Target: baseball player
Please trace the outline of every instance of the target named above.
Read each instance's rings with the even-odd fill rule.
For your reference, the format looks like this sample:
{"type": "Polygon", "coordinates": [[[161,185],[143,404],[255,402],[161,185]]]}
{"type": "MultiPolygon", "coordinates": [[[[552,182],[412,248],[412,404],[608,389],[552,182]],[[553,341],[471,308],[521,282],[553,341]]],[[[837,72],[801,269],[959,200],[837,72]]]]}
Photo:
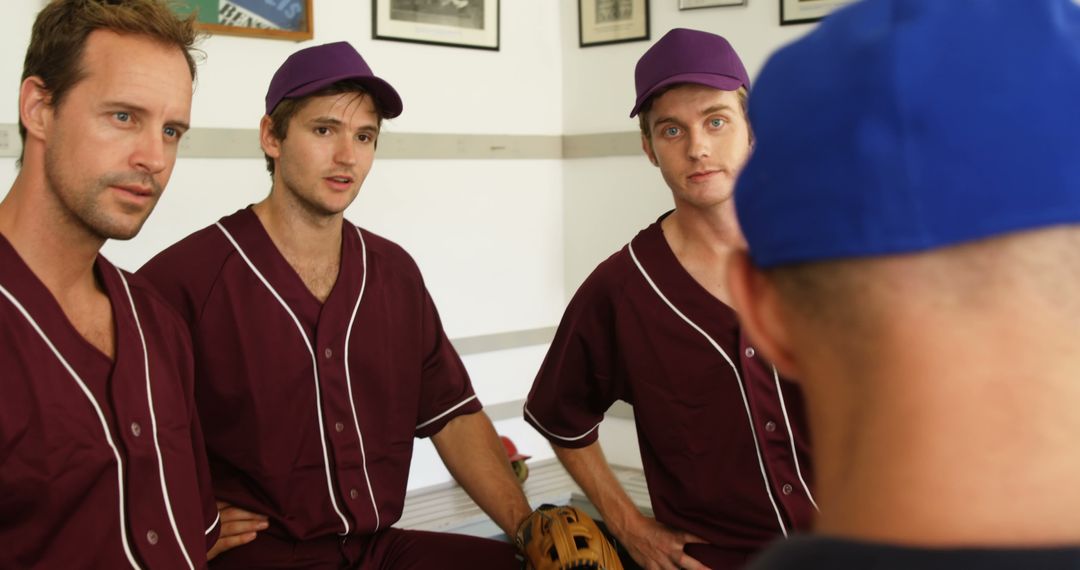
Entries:
{"type": "Polygon", "coordinates": [[[399,94],[375,74],[348,43],[341,42],[301,49],[286,60],[270,82],[259,136],[273,184],[265,200],[228,216],[165,250],[140,270],[185,317],[196,349],[196,394],[223,522],[222,539],[211,552],[214,568],[515,568],[520,565],[511,544],[458,535],[412,532],[391,528],[401,515],[414,438],[430,437],[453,476],[506,533],[512,536],[530,510],[501,445],[440,322],[439,316],[414,261],[398,245],[345,221],[343,213],[357,195],[373,161],[382,119],[397,116],[403,108],[399,94]]]}
{"type": "Polygon", "coordinates": [[[739,568],[769,540],[808,527],[814,506],[810,490],[808,446],[800,392],[756,352],[755,342],[741,331],[724,282],[724,259],[742,241],[731,201],[734,179],[751,149],[752,134],[744,112],[748,77],[738,56],[725,38],[701,31],[678,29],[670,31],[643,55],[636,67],[637,98],[630,115],[640,119],[643,149],[671,190],[676,208],[639,233],[628,245],[598,266],[573,297],[525,405],[525,419],[550,440],[559,458],[599,511],[606,525],[639,565],[652,569],[739,568]],[[616,400],[631,402],[655,519],[642,516],[613,477],[597,440],[604,411],[616,400]]]}
{"type": "Polygon", "coordinates": [[[142,280],[118,269],[98,253],[107,239],[130,239],[138,233],[171,176],[179,141],[189,121],[195,65],[189,52],[196,38],[191,21],[180,21],[158,0],[131,0],[121,3],[54,0],[41,9],[34,24],[20,86],[19,117],[23,146],[20,171],[0,207],[0,539],[0,568],[205,568],[207,550],[218,531],[206,457],[194,402],[192,348],[182,321],[142,280]]]}
{"type": "Polygon", "coordinates": [[[867,0],[833,14],[820,28],[770,58],[751,97],[758,147],[739,180],[735,204],[750,249],[732,257],[731,289],[745,326],[777,366],[803,381],[813,433],[821,511],[813,535],[777,544],[757,561],[754,568],[1076,568],[1080,563],[1080,492],[1075,483],[1080,469],[1079,418],[1075,410],[1080,395],[1080,131],[1076,127],[1076,103],[1080,98],[1080,7],[1070,0],[867,0]]]}

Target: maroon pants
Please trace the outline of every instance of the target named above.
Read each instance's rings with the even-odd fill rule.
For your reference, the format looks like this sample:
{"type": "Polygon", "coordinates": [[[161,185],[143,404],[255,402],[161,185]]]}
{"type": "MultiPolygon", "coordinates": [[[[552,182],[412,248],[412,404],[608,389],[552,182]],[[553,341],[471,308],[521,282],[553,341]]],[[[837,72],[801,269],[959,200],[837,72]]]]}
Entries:
{"type": "Polygon", "coordinates": [[[514,547],[507,543],[464,535],[405,530],[390,528],[367,537],[328,537],[304,541],[287,540],[261,532],[253,542],[222,553],[209,564],[213,570],[303,569],[308,570],[429,570],[436,569],[457,570],[520,570],[522,565],[514,547]]]}

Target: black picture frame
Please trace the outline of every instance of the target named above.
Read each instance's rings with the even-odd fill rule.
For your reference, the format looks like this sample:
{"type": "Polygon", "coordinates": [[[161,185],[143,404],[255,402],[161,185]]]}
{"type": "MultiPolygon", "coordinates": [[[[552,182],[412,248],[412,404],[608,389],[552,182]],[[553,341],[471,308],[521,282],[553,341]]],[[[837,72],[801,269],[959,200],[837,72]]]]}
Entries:
{"type": "Polygon", "coordinates": [[[500,0],[372,0],[372,39],[385,40],[440,46],[499,51],[500,37],[500,0]]]}
{"type": "Polygon", "coordinates": [[[580,48],[650,40],[649,0],[578,0],[579,44],[580,48]]]}
{"type": "Polygon", "coordinates": [[[856,0],[780,0],[780,26],[794,25],[818,22],[833,11],[855,1],[856,0]]]}
{"type": "Polygon", "coordinates": [[[678,9],[681,11],[702,9],[707,8],[724,7],[747,6],[747,0],[678,0],[678,9]]]}

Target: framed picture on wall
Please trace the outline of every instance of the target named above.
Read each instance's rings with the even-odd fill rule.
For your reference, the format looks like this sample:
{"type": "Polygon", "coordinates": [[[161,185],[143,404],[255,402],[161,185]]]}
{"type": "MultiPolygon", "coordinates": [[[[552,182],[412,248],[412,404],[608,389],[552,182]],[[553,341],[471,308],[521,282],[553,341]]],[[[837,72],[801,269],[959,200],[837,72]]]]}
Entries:
{"type": "Polygon", "coordinates": [[[678,0],[678,4],[679,10],[686,10],[713,7],[736,6],[745,6],[748,0],[678,0]]]}
{"type": "Polygon", "coordinates": [[[780,0],[780,25],[788,25],[815,22],[822,19],[831,12],[836,9],[853,2],[855,0],[780,0]]]}
{"type": "Polygon", "coordinates": [[[457,47],[493,50],[499,50],[499,0],[373,0],[373,38],[378,39],[457,47]]]}
{"type": "Polygon", "coordinates": [[[648,0],[578,0],[579,8],[579,47],[586,47],[644,40],[649,40],[649,9],[648,0]]]}
{"type": "Polygon", "coordinates": [[[177,12],[185,15],[195,12],[197,16],[197,27],[210,33],[279,39],[299,41],[313,38],[312,9],[313,0],[179,0],[174,3],[177,12]]]}

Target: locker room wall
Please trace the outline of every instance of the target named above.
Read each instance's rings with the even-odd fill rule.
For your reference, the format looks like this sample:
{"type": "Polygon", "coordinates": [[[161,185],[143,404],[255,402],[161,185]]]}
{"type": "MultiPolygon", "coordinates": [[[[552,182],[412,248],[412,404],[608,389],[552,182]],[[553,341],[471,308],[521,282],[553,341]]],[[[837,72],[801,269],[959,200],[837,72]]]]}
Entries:
{"type": "MultiPolygon", "coordinates": [[[[565,159],[377,159],[359,197],[347,213],[349,219],[404,246],[417,259],[451,338],[495,334],[555,326],[570,295],[594,266],[624,244],[635,232],[670,207],[670,197],[657,172],[642,155],[565,159]]],[[[633,67],[648,41],[579,49],[576,0],[501,0],[500,51],[496,52],[371,40],[371,2],[358,0],[319,0],[314,3],[315,39],[305,43],[220,36],[205,40],[192,112],[193,128],[256,129],[262,113],[265,88],[275,68],[290,54],[301,47],[342,40],[351,41],[380,75],[392,83],[404,97],[405,113],[384,126],[387,133],[493,134],[554,136],[612,132],[632,137],[637,122],[626,117],[633,98],[633,67]]],[[[163,248],[228,213],[261,199],[270,188],[262,159],[180,158],[168,189],[141,234],[129,242],[108,242],[103,252],[119,265],[132,271],[163,248]]],[[[778,0],[749,0],[749,6],[678,11],[677,0],[651,0],[651,36],[654,41],[672,27],[695,27],[726,35],[740,52],[752,76],[773,48],[805,32],[811,26],[779,27],[778,0]]],[[[488,407],[523,399],[546,349],[545,344],[464,356],[478,393],[488,407]]],[[[17,124],[17,90],[31,25],[42,0],[8,2],[0,26],[6,58],[0,60],[0,124],[17,124]]],[[[640,465],[629,420],[614,419],[603,442],[611,460],[623,464],[640,465]]],[[[409,489],[451,480],[428,442],[418,442],[409,489]]],[[[538,460],[553,457],[545,441],[519,419],[498,420],[496,429],[514,438],[519,449],[538,460]]],[[[0,198],[6,193],[15,175],[14,157],[0,157],[0,198]]]]}

